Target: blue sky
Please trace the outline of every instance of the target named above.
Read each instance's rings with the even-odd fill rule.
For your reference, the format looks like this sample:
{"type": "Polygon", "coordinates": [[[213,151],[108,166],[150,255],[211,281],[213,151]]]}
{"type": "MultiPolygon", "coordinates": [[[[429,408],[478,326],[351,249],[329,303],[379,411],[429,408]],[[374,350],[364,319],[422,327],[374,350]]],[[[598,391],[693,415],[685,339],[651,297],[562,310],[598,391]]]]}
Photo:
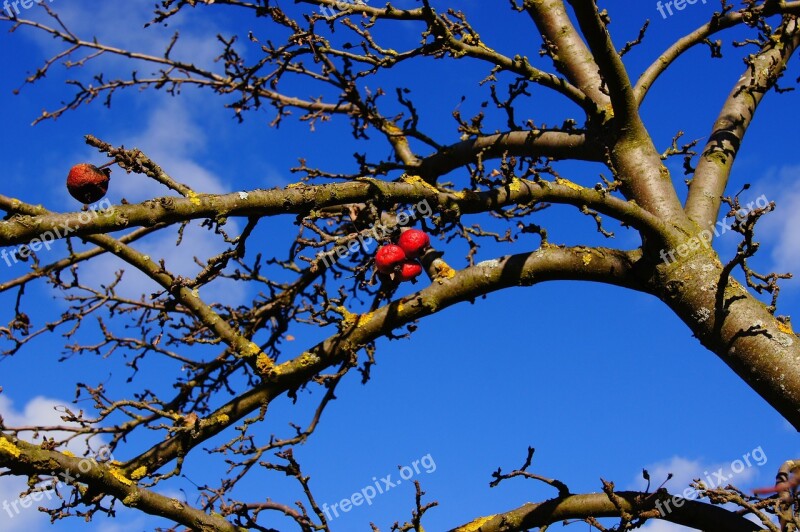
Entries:
{"type": "MultiPolygon", "coordinates": [[[[490,490],[491,471],[521,466],[529,445],[536,448],[533,471],[566,482],[573,492],[599,491],[601,476],[622,488],[638,488],[641,468],[649,468],[657,485],[672,471],[668,488],[679,493],[689,482],[761,448],[766,460],[731,479],[743,489],[770,483],[781,462],[798,456],[797,436],[787,423],[713,355],[700,346],[683,323],[655,298],[607,286],[569,282],[503,291],[472,304],[460,304],[422,321],[410,340],[379,341],[372,381],[362,387],[357,374],[347,376],[312,440],[294,450],[321,504],[338,502],[391,474],[427,456],[415,479],[439,506],[427,513],[426,530],[445,530],[478,516],[504,511],[556,494],[542,485],[515,479],[490,490]]],[[[239,125],[219,97],[189,89],[175,99],[163,93],[130,91],[116,96],[109,110],[100,102],[31,128],[32,119],[70,97],[64,79],[96,73],[91,64],[66,76],[60,68],[13,96],[25,77],[59,47],[52,40],[23,29],[13,35],[0,31],[3,193],[62,212],[77,208],[63,186],[69,167],[83,160],[103,162],[82,140],[88,132],[114,144],[139,147],[179,180],[202,192],[227,192],[289,185],[299,157],[330,170],[353,171],[353,151],[385,155],[389,147],[379,138],[355,144],[345,124],[336,120],[309,133],[309,125],[286,119],[278,130],[269,128],[271,110],[253,112],[239,125]]],[[[9,425],[57,423],[53,406],[71,404],[76,382],[101,383],[119,395],[147,387],[165,390],[178,366],[151,359],[131,385],[125,382],[131,372],[120,352],[109,358],[75,356],[59,363],[66,341],[55,333],[39,339],[13,357],[0,360],[0,412],[9,425]]],[[[779,204],[758,232],[764,247],[755,262],[765,270],[793,271],[800,253],[800,241],[793,229],[800,223],[800,157],[788,118],[796,119],[799,94],[769,94],[748,133],[731,180],[731,193],[748,183],[747,202],[763,195],[779,204]]],[[[194,9],[163,27],[142,28],[153,2],[129,1],[120,17],[118,3],[56,0],[50,3],[76,33],[156,54],[176,28],[183,35],[175,52],[207,66],[218,52],[216,33],[243,35],[250,27],[239,12],[223,9],[194,9]]],[[[704,139],[729,89],[743,72],[742,51],[729,44],[742,33],[725,33],[725,61],[711,60],[706,47],[691,51],[655,84],[642,108],[644,119],[659,148],[665,150],[678,129],[689,139],[704,139]]],[[[428,61],[382,75],[378,83],[392,95],[396,86],[409,86],[423,116],[421,127],[450,143],[458,138],[451,115],[464,94],[463,116],[471,116],[485,96],[476,86],[487,70],[482,64],[428,61]]],[[[604,1],[612,18],[612,32],[619,45],[634,38],[645,18],[652,19],[645,43],[625,57],[634,78],[671,42],[707,20],[716,6],[699,2],[663,19],[654,2],[604,1]]],[[[526,16],[501,13],[509,3],[463,2],[483,38],[496,50],[538,56],[538,35],[526,16]]],[[[386,531],[395,520],[409,520],[415,495],[410,480],[333,520],[333,530],[367,530],[370,521],[386,531]]],[[[144,241],[140,247],[181,274],[197,273],[192,256],[211,257],[221,246],[195,226],[177,249],[173,233],[144,241]]],[[[540,215],[553,243],[600,244],[593,221],[570,208],[552,208],[540,215]]],[[[197,503],[196,485],[217,483],[225,472],[219,456],[198,455],[186,463],[185,478],[166,482],[158,490],[197,503]]],[[[260,438],[292,434],[287,422],[308,420],[319,392],[301,394],[297,406],[282,398],[271,406],[270,421],[254,431],[260,438]]],[[[256,473],[236,493],[248,500],[274,499],[289,504],[300,497],[295,486],[277,474],[256,473]]],[[[521,109],[540,125],[579,116],[578,110],[562,99],[537,89],[521,109]]],[[[264,220],[248,248],[281,258],[293,234],[290,218],[264,220]]],[[[158,185],[119,171],[112,175],[110,201],[138,201],[166,193],[158,185]]],[[[40,324],[68,308],[42,283],[28,287],[25,308],[40,324]]],[[[0,512],[2,530],[79,530],[82,523],[76,520],[49,525],[46,517],[30,509],[12,518],[0,512]]],[[[97,530],[151,530],[165,522],[121,508],[115,521],[98,520],[97,530]]],[[[124,266],[115,258],[103,257],[85,266],[84,279],[100,285],[124,266]]],[[[510,245],[484,244],[476,260],[535,249],[538,239],[529,235],[510,245]]],[[[297,327],[283,356],[299,353],[332,331],[297,327]]],[[[203,292],[210,301],[244,302],[253,295],[248,289],[224,283],[203,292]]],[[[599,167],[576,163],[559,166],[563,176],[589,186],[598,181],[599,167]]],[[[796,280],[784,282],[778,313],[793,315],[800,300],[796,280]]],[[[130,296],[154,290],[147,279],[128,271],[121,289],[130,296]]],[[[402,23],[384,37],[396,45],[415,41],[415,25],[402,23]]],[[[438,243],[452,267],[465,267],[465,245],[438,243]]],[[[13,500],[23,481],[0,478],[0,500],[13,500]]],[[[738,236],[730,232],[714,243],[724,259],[732,255],[738,236]]],[[[616,226],[617,238],[607,246],[635,247],[637,235],[616,226]]],[[[0,281],[24,274],[25,265],[0,266],[0,281]]],[[[679,158],[668,163],[682,196],[685,190],[679,158]]],[[[110,59],[103,65],[111,72],[130,71],[130,64],[110,59]]],[[[2,294],[6,319],[12,319],[15,294],[2,294]]],[[[323,93],[320,87],[293,87],[301,97],[323,93]]],[[[141,451],[147,440],[135,439],[120,453],[141,451]]],[[[674,526],[652,523],[646,531],[679,530],[674,526]]],[[[447,178],[463,183],[464,173],[455,172],[447,178]]],[[[292,530],[277,517],[271,526],[292,530]]],[[[786,78],[798,78],[796,62],[786,78]]],[[[290,6],[293,14],[310,6],[290,6]]],[[[58,257],[59,247],[43,258],[58,257]]],[[[84,340],[97,332],[88,327],[84,340]]]]}

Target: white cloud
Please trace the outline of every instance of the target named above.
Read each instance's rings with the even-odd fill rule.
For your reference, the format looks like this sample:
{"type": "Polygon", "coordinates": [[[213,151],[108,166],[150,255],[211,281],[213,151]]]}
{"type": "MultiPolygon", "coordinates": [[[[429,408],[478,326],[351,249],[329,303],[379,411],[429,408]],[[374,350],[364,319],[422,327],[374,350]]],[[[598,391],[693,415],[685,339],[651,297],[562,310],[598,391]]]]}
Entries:
{"type": "MultiPolygon", "coordinates": [[[[678,456],[674,456],[667,460],[648,465],[644,468],[648,471],[651,481],[650,490],[654,489],[667,479],[668,475],[672,473],[672,477],[664,486],[672,495],[683,495],[685,491],[695,479],[703,480],[707,486],[712,487],[724,486],[731,484],[741,488],[756,476],[758,467],[766,462],[766,455],[760,454],[754,451],[752,452],[759,460],[747,453],[746,458],[736,459],[730,462],[711,463],[678,456]],[[722,475],[726,478],[722,481],[718,475],[722,475]]],[[[693,529],[661,520],[651,520],[641,530],[648,532],[681,532],[693,529]]],[[[630,485],[630,489],[643,490],[647,484],[640,473],[630,485]]],[[[686,493],[691,498],[697,500],[696,493],[686,493]]]]}
{"type": "MultiPolygon", "coordinates": [[[[167,270],[176,275],[193,278],[202,268],[193,261],[196,256],[203,264],[209,258],[221,252],[226,246],[220,245],[221,237],[200,226],[198,221],[189,225],[186,229],[180,246],[176,246],[176,230],[165,230],[160,234],[142,244],[134,244],[135,248],[157,262],[163,259],[167,270]]],[[[81,276],[82,282],[89,282],[94,285],[107,284],[112,280],[116,271],[125,270],[123,280],[117,288],[118,295],[138,299],[139,295],[163,291],[161,287],[139,270],[114,256],[106,254],[86,263],[81,276]]],[[[243,302],[247,289],[241,283],[222,279],[200,289],[200,295],[208,302],[220,302],[233,305],[243,302]]],[[[229,224],[225,229],[235,235],[234,224],[229,224]]]]}
{"type": "MultiPolygon", "coordinates": [[[[26,508],[21,505],[18,495],[27,489],[26,479],[19,477],[0,477],[0,528],[5,532],[28,532],[49,529],[48,517],[37,510],[38,506],[51,506],[47,501],[56,501],[56,496],[51,492],[43,492],[40,500],[25,499],[30,505],[26,508]]],[[[66,423],[61,418],[64,407],[69,407],[73,412],[77,408],[69,402],[42,396],[33,397],[20,411],[15,408],[12,400],[4,395],[0,395],[0,414],[3,418],[5,426],[15,428],[19,427],[74,426],[76,423],[66,423]]],[[[62,439],[72,433],[65,431],[42,431],[35,438],[33,432],[20,432],[20,437],[29,442],[34,443],[40,442],[44,437],[62,439]]],[[[86,451],[86,437],[72,439],[65,447],[79,457],[86,451]]],[[[105,443],[99,438],[92,438],[91,445],[95,451],[105,443]]]]}
{"type": "MultiPolygon", "coordinates": [[[[61,418],[67,408],[74,413],[81,409],[69,401],[39,396],[35,397],[28,402],[21,411],[14,408],[13,401],[5,395],[0,395],[0,414],[3,418],[6,426],[11,427],[21,427],[30,426],[34,427],[63,426],[69,427],[79,425],[75,422],[64,422],[61,418]]],[[[35,438],[33,432],[24,432],[19,435],[27,441],[34,443],[40,442],[43,437],[54,438],[58,440],[63,439],[73,433],[65,431],[42,431],[35,438]]],[[[73,438],[65,447],[77,456],[83,455],[87,449],[86,444],[86,437],[73,438]]],[[[101,438],[96,437],[91,439],[91,447],[95,451],[104,444],[101,438]]]]}
{"type": "Polygon", "coordinates": [[[771,267],[772,271],[797,273],[797,265],[800,261],[800,233],[797,229],[800,225],[800,165],[789,165],[773,169],[758,184],[759,191],[763,190],[768,200],[777,202],[775,211],[762,218],[757,228],[757,236],[766,241],[770,242],[772,263],[771,267]]]}
{"type": "MultiPolygon", "coordinates": [[[[668,460],[648,465],[644,468],[649,472],[651,480],[651,487],[659,485],[666,480],[668,475],[672,473],[672,478],[665,484],[665,488],[672,493],[680,495],[696,479],[703,480],[707,486],[712,487],[724,486],[730,484],[741,486],[753,479],[757,475],[758,461],[748,455],[746,463],[742,458],[730,462],[710,463],[678,456],[674,456],[668,460]],[[720,479],[719,475],[723,475],[724,479],[720,479]]],[[[646,481],[639,475],[633,483],[634,489],[645,489],[646,481]]]]}
{"type": "MultiPolygon", "coordinates": [[[[49,516],[37,510],[38,506],[55,507],[57,498],[54,492],[41,492],[40,500],[29,498],[23,500],[30,503],[27,508],[23,507],[18,495],[27,489],[27,483],[25,478],[14,476],[2,476],[0,480],[0,529],[4,532],[44,532],[54,530],[72,530],[76,527],[85,528],[74,524],[72,520],[60,521],[53,525],[49,524],[49,516]]],[[[49,426],[72,425],[61,420],[60,416],[64,406],[68,406],[74,411],[76,406],[70,402],[41,396],[34,397],[20,410],[15,408],[12,400],[5,395],[0,395],[0,413],[6,427],[49,426]]],[[[153,529],[156,521],[135,509],[127,508],[116,502],[116,519],[105,518],[101,514],[96,517],[91,527],[101,532],[119,532],[125,530],[140,530],[153,529]]],[[[59,439],[69,433],[62,431],[42,431],[38,437],[34,438],[32,432],[21,432],[20,437],[30,442],[39,442],[44,436],[59,439]]],[[[84,453],[86,446],[85,439],[75,439],[66,446],[78,457],[84,453]]],[[[181,492],[160,490],[163,495],[184,501],[185,497],[181,492]]],[[[99,438],[93,438],[91,447],[95,450],[106,443],[99,438]]]]}
{"type": "MultiPolygon", "coordinates": [[[[216,24],[218,18],[193,16],[190,10],[185,10],[169,20],[169,25],[159,24],[144,27],[153,17],[153,2],[126,2],[124,6],[114,2],[73,1],[53,3],[48,5],[72,32],[84,40],[91,40],[96,37],[99,42],[110,46],[156,56],[162,56],[174,33],[179,30],[180,37],[170,57],[207,68],[211,67],[214,59],[221,51],[220,43],[213,37],[222,31],[216,24]]],[[[23,34],[36,43],[45,54],[52,55],[67,47],[44,32],[28,30],[23,34]]],[[[114,55],[104,54],[95,64],[113,68],[105,74],[113,74],[118,67],[120,75],[129,75],[131,63],[129,59],[114,55]]],[[[37,6],[21,13],[21,17],[40,21],[49,26],[59,27],[43,10],[37,6]]]]}
{"type": "MultiPolygon", "coordinates": [[[[141,133],[131,138],[121,139],[125,145],[134,146],[140,149],[174,179],[187,185],[198,193],[220,193],[233,192],[233,186],[196,163],[193,159],[207,148],[207,139],[203,127],[199,125],[187,108],[188,101],[183,98],[168,98],[159,100],[158,105],[151,110],[145,127],[141,133]]],[[[161,184],[143,175],[128,174],[118,169],[112,173],[113,192],[132,202],[137,202],[155,197],[176,194],[161,184]]]]}
{"type": "Polygon", "coordinates": [[[0,527],[5,532],[31,532],[35,530],[43,529],[47,522],[47,516],[37,511],[35,507],[23,508],[18,505],[14,508],[13,503],[17,501],[20,493],[27,489],[26,480],[20,477],[0,477],[0,519],[0,527]]]}
{"type": "MultiPolygon", "coordinates": [[[[235,191],[233,186],[195,162],[192,158],[206,150],[207,139],[202,128],[186,108],[187,100],[170,98],[163,101],[152,110],[142,133],[124,144],[138,147],[174,179],[187,185],[198,193],[222,193],[235,191]]],[[[193,261],[196,256],[204,265],[206,260],[228,248],[222,237],[205,228],[200,227],[201,221],[187,225],[181,244],[177,246],[177,227],[166,229],[133,245],[136,249],[149,256],[155,261],[164,260],[168,271],[186,277],[194,277],[202,268],[193,261]]],[[[118,290],[119,295],[137,299],[142,293],[147,295],[162,289],[143,273],[114,256],[106,254],[86,263],[82,269],[82,282],[90,281],[95,285],[111,283],[117,270],[122,269],[126,271],[118,290]]],[[[143,175],[131,174],[118,170],[112,174],[111,198],[123,197],[132,203],[156,197],[177,194],[143,175]]],[[[235,305],[242,302],[246,294],[243,284],[224,280],[218,280],[200,290],[200,295],[207,300],[235,305]]],[[[229,236],[236,236],[239,231],[238,221],[231,219],[223,228],[229,236]]]]}
{"type": "MultiPolygon", "coordinates": [[[[672,477],[665,486],[671,492],[679,492],[688,486],[695,478],[702,477],[703,467],[699,461],[686,459],[682,457],[674,456],[670,460],[649,465],[644,468],[649,472],[651,481],[651,487],[654,485],[658,486],[667,479],[668,475],[672,474],[672,477]]],[[[645,489],[647,482],[639,474],[634,483],[636,489],[645,489]]]]}

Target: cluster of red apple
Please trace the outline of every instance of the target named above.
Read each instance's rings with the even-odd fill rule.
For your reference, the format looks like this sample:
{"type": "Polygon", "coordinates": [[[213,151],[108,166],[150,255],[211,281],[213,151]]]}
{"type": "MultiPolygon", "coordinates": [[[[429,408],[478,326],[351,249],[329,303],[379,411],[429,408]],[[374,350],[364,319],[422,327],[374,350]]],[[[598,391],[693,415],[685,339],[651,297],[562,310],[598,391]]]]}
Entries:
{"type": "Polygon", "coordinates": [[[393,280],[404,281],[412,281],[421,274],[422,268],[417,259],[422,256],[430,245],[429,236],[423,231],[415,229],[408,229],[401,234],[396,244],[390,244],[380,247],[377,251],[375,257],[376,269],[381,273],[387,275],[393,280]]]}

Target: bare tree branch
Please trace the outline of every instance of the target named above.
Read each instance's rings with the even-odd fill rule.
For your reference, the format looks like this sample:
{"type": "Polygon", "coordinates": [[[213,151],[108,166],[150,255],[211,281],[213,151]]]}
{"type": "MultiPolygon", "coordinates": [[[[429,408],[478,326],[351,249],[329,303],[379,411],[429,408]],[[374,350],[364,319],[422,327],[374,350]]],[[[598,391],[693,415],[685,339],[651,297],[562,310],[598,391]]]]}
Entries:
{"type": "MultiPolygon", "coordinates": [[[[619,507],[604,493],[569,495],[552,499],[541,503],[529,503],[514,510],[476,519],[472,522],[451,530],[450,532],[465,532],[473,530],[484,532],[521,532],[536,527],[542,527],[565,520],[581,519],[589,515],[596,518],[611,517],[620,517],[620,509],[638,515],[659,518],[659,512],[655,507],[656,502],[672,499],[672,496],[665,492],[654,494],[635,492],[614,492],[619,507]]],[[[738,532],[756,532],[762,530],[760,526],[742,517],[719,507],[696,501],[684,499],[681,507],[672,509],[663,519],[676,524],[700,530],[738,532]]]]}
{"type": "Polygon", "coordinates": [[[713,226],[718,218],[721,202],[732,168],[745,134],[755,115],[757,107],[782,74],[789,60],[800,45],[800,31],[796,17],[787,18],[775,34],[766,36],[767,40],[759,53],[748,59],[748,67],[731,91],[720,112],[695,170],[686,204],[686,213],[701,229],[713,226]]]}
{"type": "Polygon", "coordinates": [[[790,1],[788,2],[766,2],[736,11],[729,12],[723,15],[715,14],[711,21],[676,41],[653,62],[638,79],[634,90],[636,98],[640,105],[655,82],[672,64],[688,50],[703,42],[711,36],[721,31],[753,20],[759,16],[767,16],[779,13],[800,15],[800,1],[790,1]]]}

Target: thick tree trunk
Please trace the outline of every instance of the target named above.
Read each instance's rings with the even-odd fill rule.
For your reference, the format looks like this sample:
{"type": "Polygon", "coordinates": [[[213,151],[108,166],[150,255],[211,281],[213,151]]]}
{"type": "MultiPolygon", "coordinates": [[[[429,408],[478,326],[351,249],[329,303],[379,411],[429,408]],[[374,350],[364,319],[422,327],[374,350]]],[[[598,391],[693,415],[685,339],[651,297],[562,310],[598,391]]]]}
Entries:
{"type": "Polygon", "coordinates": [[[787,419],[796,429],[800,430],[800,348],[797,337],[790,327],[777,320],[769,311],[766,305],[748,293],[744,286],[729,276],[721,290],[720,280],[724,273],[716,254],[701,247],[694,255],[668,265],[663,263],[658,269],[654,292],[673,309],[705,347],[714,352],[760,395],[787,419]]]}

